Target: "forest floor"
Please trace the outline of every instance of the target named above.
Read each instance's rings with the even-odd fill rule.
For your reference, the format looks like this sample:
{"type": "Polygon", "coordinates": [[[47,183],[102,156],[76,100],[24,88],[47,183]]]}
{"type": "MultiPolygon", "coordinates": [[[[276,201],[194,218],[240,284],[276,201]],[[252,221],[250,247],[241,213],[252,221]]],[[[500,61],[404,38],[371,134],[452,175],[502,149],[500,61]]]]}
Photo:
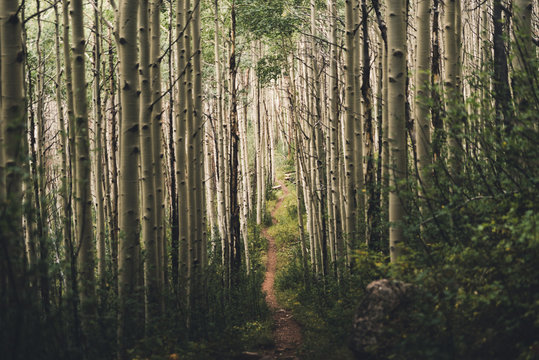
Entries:
{"type": "MultiPolygon", "coordinates": [[[[280,306],[277,300],[274,287],[277,261],[277,248],[275,238],[267,232],[267,227],[262,230],[263,235],[268,241],[268,249],[265,279],[262,286],[262,290],[266,295],[266,302],[273,313],[274,329],[273,333],[275,345],[274,349],[270,350],[268,359],[298,359],[297,352],[301,344],[302,339],[301,334],[301,329],[297,321],[294,319],[291,311],[280,306]]],[[[275,214],[282,204],[289,191],[285,184],[281,179],[276,182],[281,186],[282,194],[276,203],[271,213],[273,225],[277,223],[275,214]]]]}

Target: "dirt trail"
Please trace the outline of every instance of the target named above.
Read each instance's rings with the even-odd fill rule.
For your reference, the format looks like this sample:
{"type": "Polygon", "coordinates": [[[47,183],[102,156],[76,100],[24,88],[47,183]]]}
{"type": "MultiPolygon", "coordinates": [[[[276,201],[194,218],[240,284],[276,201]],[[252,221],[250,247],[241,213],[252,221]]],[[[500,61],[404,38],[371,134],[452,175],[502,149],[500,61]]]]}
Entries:
{"type": "MultiPolygon", "coordinates": [[[[299,359],[296,354],[301,342],[301,330],[299,325],[295,320],[290,311],[281,307],[277,301],[275,294],[274,285],[276,271],[277,251],[275,240],[264,227],[262,231],[263,236],[267,239],[269,244],[268,249],[265,279],[262,286],[262,290],[266,293],[266,301],[268,305],[273,312],[273,318],[275,327],[274,334],[275,349],[270,355],[272,359],[299,359]]],[[[278,180],[278,183],[281,187],[283,194],[278,200],[271,214],[273,223],[278,222],[275,218],[275,213],[282,205],[284,198],[289,192],[284,182],[278,180]]]]}

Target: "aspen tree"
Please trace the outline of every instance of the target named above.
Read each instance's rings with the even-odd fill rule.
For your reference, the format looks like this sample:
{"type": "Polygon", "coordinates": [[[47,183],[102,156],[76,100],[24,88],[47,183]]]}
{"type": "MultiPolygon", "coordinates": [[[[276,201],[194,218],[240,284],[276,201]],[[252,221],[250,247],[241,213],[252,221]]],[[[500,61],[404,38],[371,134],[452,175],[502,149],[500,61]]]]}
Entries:
{"type": "Polygon", "coordinates": [[[333,240],[332,248],[334,253],[331,256],[335,266],[342,255],[343,247],[341,234],[339,230],[340,212],[340,207],[338,206],[340,195],[340,188],[338,180],[339,176],[339,119],[340,115],[339,108],[338,64],[337,27],[337,9],[336,0],[330,0],[330,11],[331,21],[330,25],[331,41],[330,88],[329,137],[329,153],[330,165],[329,167],[330,181],[328,185],[330,190],[330,195],[328,199],[330,217],[333,223],[330,235],[333,240]]]}
{"type": "Polygon", "coordinates": [[[365,187],[365,176],[364,165],[367,145],[365,143],[363,134],[364,132],[364,115],[365,111],[363,103],[364,101],[362,89],[362,71],[368,64],[364,62],[361,29],[365,21],[362,17],[360,9],[360,1],[353,0],[353,27],[354,31],[353,38],[353,88],[354,86],[353,95],[354,128],[353,133],[353,160],[354,166],[353,177],[356,212],[356,231],[353,246],[358,246],[357,239],[362,238],[364,242],[366,232],[365,213],[366,204],[365,187]]]}
{"type": "Polygon", "coordinates": [[[225,194],[226,190],[226,179],[225,175],[227,166],[225,158],[225,149],[224,140],[226,128],[224,124],[223,99],[223,89],[221,84],[222,80],[219,41],[220,28],[219,25],[219,7],[218,0],[214,0],[214,40],[215,74],[217,90],[217,95],[216,104],[218,128],[223,130],[217,132],[216,166],[217,180],[217,206],[219,230],[221,241],[221,254],[222,264],[225,270],[224,278],[226,283],[228,283],[228,262],[226,252],[229,236],[228,218],[226,214],[226,198],[225,194]]]}
{"type": "Polygon", "coordinates": [[[168,100],[168,124],[169,128],[168,139],[169,162],[170,172],[170,206],[169,221],[171,225],[170,245],[171,273],[169,279],[173,294],[178,294],[179,268],[179,231],[178,196],[177,173],[179,165],[177,161],[176,144],[176,132],[178,131],[176,114],[178,110],[178,102],[175,83],[176,83],[174,70],[176,55],[174,49],[174,41],[180,40],[175,37],[173,29],[175,25],[174,22],[174,4],[169,1],[168,12],[169,20],[168,24],[169,28],[167,39],[169,51],[167,55],[168,75],[168,86],[170,89],[168,100]]]}
{"type": "Polygon", "coordinates": [[[80,295],[81,301],[81,311],[86,320],[95,314],[95,299],[94,258],[91,201],[91,167],[89,145],[88,117],[85,72],[85,47],[86,43],[83,22],[83,0],[72,0],[70,6],[72,33],[72,57],[74,113],[75,124],[76,158],[76,186],[77,210],[76,215],[78,219],[76,225],[77,229],[78,267],[81,289],[80,295]]]}
{"type": "Polygon", "coordinates": [[[415,140],[417,148],[417,160],[419,188],[423,195],[428,188],[428,183],[429,179],[428,174],[429,168],[431,164],[430,127],[429,117],[430,109],[428,102],[429,76],[430,64],[431,42],[430,18],[431,8],[431,0],[421,0],[418,5],[418,9],[416,17],[417,34],[416,65],[416,82],[415,115],[416,120],[415,129],[415,140]]]}
{"type": "Polygon", "coordinates": [[[368,10],[366,0],[361,0],[360,6],[361,12],[361,19],[362,39],[360,47],[362,65],[361,78],[361,99],[362,103],[361,114],[364,135],[363,138],[365,162],[366,163],[364,179],[360,185],[359,192],[365,194],[363,200],[361,196],[358,198],[363,201],[359,204],[365,204],[366,208],[366,216],[365,231],[366,237],[365,242],[370,248],[375,249],[379,246],[379,241],[376,229],[378,225],[379,204],[377,195],[376,172],[374,141],[375,132],[373,114],[373,101],[371,81],[371,57],[369,47],[370,42],[368,10]]]}
{"type": "MultiPolygon", "coordinates": [[[[0,123],[0,206],[4,206],[3,205],[6,199],[6,187],[5,169],[4,138],[4,124],[3,119],[0,123]]],[[[2,37],[1,33],[2,29],[2,26],[0,26],[0,73],[2,68],[2,57],[1,53],[2,49],[2,45],[1,41],[2,37]]],[[[2,88],[0,85],[0,111],[2,108],[2,88]]]]}
{"type": "Polygon", "coordinates": [[[109,223],[112,268],[114,281],[114,289],[117,293],[118,285],[118,261],[119,239],[119,203],[118,174],[118,164],[117,159],[118,145],[117,128],[116,91],[117,85],[116,81],[112,35],[109,29],[109,36],[108,63],[110,82],[109,80],[110,102],[111,113],[110,116],[110,153],[111,175],[110,173],[111,192],[110,196],[111,200],[111,215],[109,223]]]}
{"type": "MultiPolygon", "coordinates": [[[[195,274],[197,263],[197,251],[196,247],[198,234],[196,214],[196,187],[195,176],[196,154],[194,146],[195,139],[194,138],[195,127],[194,118],[193,79],[192,28],[191,24],[192,20],[191,0],[186,0],[184,4],[184,23],[185,21],[184,40],[186,65],[185,69],[186,89],[186,96],[185,100],[186,108],[186,128],[187,164],[188,208],[189,219],[188,256],[187,270],[188,284],[188,298],[194,295],[194,288],[197,284],[195,280],[195,274]]],[[[187,306],[190,307],[191,303],[187,306]]]]}
{"type": "Polygon", "coordinates": [[[242,182],[241,180],[241,196],[240,200],[241,204],[240,211],[240,227],[244,251],[246,268],[247,274],[250,274],[250,270],[251,266],[250,261],[247,220],[248,216],[248,202],[249,194],[248,190],[249,186],[248,180],[249,176],[247,142],[247,129],[246,131],[247,123],[247,107],[245,104],[244,109],[244,116],[238,121],[238,125],[240,148],[240,165],[242,182]]]}
{"type": "Polygon", "coordinates": [[[399,184],[406,177],[406,158],[407,154],[406,143],[405,122],[406,52],[406,11],[404,0],[390,0],[388,4],[387,28],[388,42],[388,114],[389,130],[388,134],[389,150],[389,184],[390,188],[389,197],[390,245],[391,262],[395,262],[401,254],[404,236],[401,222],[404,220],[404,207],[403,200],[400,195],[399,184]]]}
{"type": "MultiPolygon", "coordinates": [[[[178,163],[177,169],[178,189],[179,242],[179,266],[180,292],[184,289],[187,284],[188,276],[188,256],[189,220],[188,216],[189,206],[188,198],[187,169],[186,124],[187,126],[186,102],[186,79],[185,72],[186,68],[184,31],[186,26],[185,0],[178,0],[176,10],[177,61],[179,69],[178,93],[177,119],[176,156],[178,163]]],[[[180,294],[185,300],[185,292],[180,294]]]]}
{"type": "Polygon", "coordinates": [[[101,24],[97,1],[94,10],[94,47],[93,51],[94,73],[93,93],[94,103],[94,131],[95,153],[94,160],[95,166],[94,183],[96,202],[96,240],[97,250],[99,287],[103,291],[106,281],[105,277],[106,265],[105,232],[105,223],[104,204],[103,185],[102,181],[103,175],[103,161],[102,136],[103,120],[101,90],[101,74],[100,70],[101,62],[101,24]]]}
{"type": "Polygon", "coordinates": [[[231,6],[230,54],[229,63],[229,73],[231,86],[230,89],[231,102],[230,109],[230,129],[231,133],[230,154],[230,167],[231,173],[230,180],[230,232],[231,236],[230,241],[230,250],[231,268],[236,274],[241,264],[241,239],[239,217],[238,190],[238,159],[239,145],[238,122],[237,104],[236,81],[237,70],[236,55],[236,15],[235,0],[233,0],[231,6]]]}
{"type": "Polygon", "coordinates": [[[151,122],[152,118],[152,91],[150,79],[150,62],[149,31],[149,0],[139,0],[138,23],[140,47],[139,69],[140,99],[139,124],[140,143],[141,179],[141,219],[142,231],[141,235],[145,250],[144,269],[145,301],[145,313],[146,329],[148,330],[157,313],[157,295],[159,291],[158,241],[156,215],[156,203],[155,198],[156,188],[154,184],[154,173],[153,138],[151,122]]]}
{"type": "Polygon", "coordinates": [[[441,152],[444,135],[443,122],[441,117],[442,109],[443,109],[442,100],[439,92],[435,85],[440,84],[441,79],[440,28],[440,0],[433,0],[433,28],[431,72],[431,78],[430,80],[433,85],[430,96],[432,97],[432,105],[431,113],[433,129],[432,143],[433,161],[441,161],[441,152]]]}
{"type": "Polygon", "coordinates": [[[517,88],[525,88],[522,79],[529,75],[533,65],[535,57],[532,40],[532,29],[531,25],[532,13],[532,0],[515,0],[513,7],[514,11],[513,30],[515,41],[514,49],[515,55],[512,62],[513,68],[516,74],[513,80],[513,89],[518,105],[521,110],[525,110],[527,106],[527,100],[523,97],[518,95],[517,88]]]}
{"type": "MultiPolygon", "coordinates": [[[[162,0],[150,0],[151,31],[150,38],[150,60],[151,102],[151,133],[153,152],[153,161],[155,212],[156,242],[157,254],[157,263],[159,292],[163,292],[165,283],[166,259],[166,252],[164,226],[164,213],[165,211],[163,170],[164,164],[164,158],[163,145],[165,142],[163,138],[162,125],[161,77],[160,58],[161,54],[160,49],[161,28],[160,17],[160,12],[162,0]]],[[[164,305],[162,294],[157,294],[163,308],[164,305]]]]}
{"type": "Polygon", "coordinates": [[[63,233],[65,248],[68,252],[70,242],[72,229],[71,228],[72,221],[71,216],[71,202],[70,198],[71,194],[71,188],[68,174],[69,170],[68,166],[69,160],[67,133],[64,121],[64,115],[62,101],[61,85],[63,84],[62,77],[61,61],[62,59],[60,47],[60,18],[57,4],[54,6],[55,20],[55,42],[56,64],[56,80],[55,89],[56,103],[58,110],[58,125],[60,137],[61,153],[62,198],[63,233]]]}
{"type": "MultiPolygon", "coordinates": [[[[13,277],[7,281],[2,274],[2,283],[14,290],[8,291],[6,303],[14,306],[25,299],[24,238],[22,226],[22,194],[23,173],[19,170],[23,167],[24,159],[23,147],[26,127],[26,117],[23,75],[25,56],[21,39],[22,25],[19,15],[19,0],[6,0],[0,2],[0,65],[1,90],[0,129],[5,139],[1,150],[3,152],[5,183],[5,195],[0,203],[2,214],[2,221],[0,225],[0,236],[3,246],[1,250],[3,262],[9,259],[13,277]]],[[[15,309],[22,318],[22,310],[20,306],[15,309]]],[[[2,268],[7,268],[8,264],[1,264],[2,268]]],[[[14,344],[15,349],[18,344],[14,344]]]]}
{"type": "Polygon", "coordinates": [[[138,173],[139,141],[139,106],[138,93],[139,89],[137,69],[137,16],[139,4],[137,0],[121,0],[119,8],[119,27],[118,32],[119,40],[120,78],[121,123],[120,130],[120,168],[121,174],[119,186],[120,191],[119,208],[119,226],[121,234],[119,240],[119,293],[118,334],[119,352],[118,356],[120,360],[128,359],[127,350],[133,346],[136,327],[136,307],[132,305],[136,298],[137,268],[136,258],[139,240],[138,228],[139,224],[138,173]]]}
{"type": "Polygon", "coordinates": [[[193,117],[194,125],[193,129],[194,145],[194,172],[195,170],[194,178],[196,189],[196,237],[196,253],[199,275],[204,268],[207,262],[206,241],[206,230],[204,202],[204,186],[203,175],[204,163],[203,142],[204,136],[202,96],[202,78],[201,55],[201,18],[200,11],[201,1],[197,0],[194,6],[192,20],[191,24],[193,37],[193,61],[194,81],[193,94],[194,100],[193,117]]]}
{"type": "MultiPolygon", "coordinates": [[[[456,32],[461,30],[456,28],[457,23],[456,16],[457,0],[447,0],[445,4],[443,20],[444,36],[444,50],[443,63],[444,73],[443,75],[445,102],[446,107],[456,106],[458,98],[458,78],[459,58],[457,44],[457,37],[456,32]]],[[[450,130],[449,145],[451,158],[450,158],[452,174],[456,175],[460,173],[462,162],[460,151],[460,144],[459,135],[461,132],[461,124],[457,121],[455,116],[451,116],[451,123],[449,124],[450,130]]]]}
{"type": "Polygon", "coordinates": [[[343,149],[344,149],[345,185],[343,196],[345,207],[345,226],[347,255],[348,253],[348,257],[352,249],[357,232],[357,204],[355,203],[356,193],[356,185],[354,182],[355,166],[361,166],[361,163],[357,164],[354,163],[354,138],[355,110],[354,64],[354,27],[353,0],[346,0],[346,14],[345,18],[346,30],[346,41],[345,76],[345,109],[343,149]]]}
{"type": "Polygon", "coordinates": [[[49,271],[47,262],[48,256],[48,246],[47,241],[49,234],[48,217],[49,219],[48,210],[49,197],[46,190],[47,176],[46,161],[47,163],[46,146],[46,128],[44,110],[45,84],[44,86],[45,66],[43,59],[43,53],[41,48],[42,23],[39,3],[36,4],[37,17],[37,35],[36,39],[37,71],[36,107],[37,119],[37,156],[35,165],[37,168],[36,177],[34,180],[37,185],[36,192],[37,220],[38,229],[37,229],[39,252],[39,259],[35,265],[38,273],[38,283],[43,306],[45,313],[48,313],[49,307],[49,282],[48,275],[49,271]]]}

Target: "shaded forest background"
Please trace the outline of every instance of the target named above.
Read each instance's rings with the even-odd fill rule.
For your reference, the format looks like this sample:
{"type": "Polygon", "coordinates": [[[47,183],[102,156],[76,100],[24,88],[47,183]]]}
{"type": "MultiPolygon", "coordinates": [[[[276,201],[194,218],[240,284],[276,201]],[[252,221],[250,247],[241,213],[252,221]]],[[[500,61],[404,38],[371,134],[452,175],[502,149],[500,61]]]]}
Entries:
{"type": "Polygon", "coordinates": [[[88,0],[0,1],[0,354],[8,359],[136,359],[141,358],[226,359],[273,346],[271,317],[261,289],[268,244],[260,232],[265,228],[277,240],[277,298],[293,312],[303,328],[303,344],[298,355],[306,359],[387,359],[535,359],[539,357],[539,266],[538,205],[539,20],[536,0],[385,0],[223,0],[88,0]],[[349,348],[355,312],[365,306],[365,288],[372,281],[387,278],[411,285],[405,303],[384,320],[372,343],[354,354],[349,348]],[[273,225],[270,214],[278,197],[284,198],[273,225]],[[283,194],[276,181],[285,182],[290,191],[283,194]]]}

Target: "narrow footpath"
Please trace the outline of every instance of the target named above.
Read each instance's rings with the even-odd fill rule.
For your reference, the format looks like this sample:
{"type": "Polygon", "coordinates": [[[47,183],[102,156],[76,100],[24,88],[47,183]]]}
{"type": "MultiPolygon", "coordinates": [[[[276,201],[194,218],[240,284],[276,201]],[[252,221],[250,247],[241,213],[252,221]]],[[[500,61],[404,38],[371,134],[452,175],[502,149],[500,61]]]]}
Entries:
{"type": "MultiPolygon", "coordinates": [[[[274,335],[275,348],[270,355],[272,359],[289,360],[298,360],[297,351],[301,343],[301,329],[290,311],[281,307],[276,299],[274,285],[276,272],[277,254],[275,239],[268,233],[265,227],[261,233],[268,241],[268,250],[265,279],[262,286],[262,290],[266,293],[266,302],[273,313],[274,327],[274,335]]],[[[271,214],[273,224],[277,223],[275,216],[276,211],[280,208],[285,197],[289,192],[284,182],[280,180],[277,181],[281,188],[283,194],[278,200],[271,214]]]]}

